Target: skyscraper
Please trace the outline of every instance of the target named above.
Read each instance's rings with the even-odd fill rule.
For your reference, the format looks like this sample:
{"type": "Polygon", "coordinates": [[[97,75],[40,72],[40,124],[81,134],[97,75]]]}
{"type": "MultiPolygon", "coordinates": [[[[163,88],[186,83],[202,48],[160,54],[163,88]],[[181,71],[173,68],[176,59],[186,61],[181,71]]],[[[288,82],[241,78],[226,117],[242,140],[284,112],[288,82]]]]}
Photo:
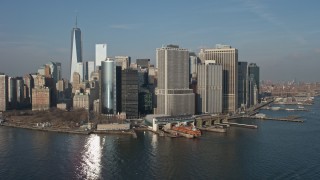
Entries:
{"type": "Polygon", "coordinates": [[[115,61],[117,66],[121,66],[122,68],[122,70],[127,69],[130,67],[131,61],[131,57],[129,56],[115,56],[115,61]]]}
{"type": "Polygon", "coordinates": [[[80,28],[77,27],[77,22],[76,20],[76,24],[75,28],[72,29],[71,38],[71,52],[70,69],[71,67],[70,76],[70,80],[71,84],[73,81],[73,74],[74,72],[78,72],[80,74],[83,72],[79,72],[78,63],[82,63],[82,41],[81,32],[80,28]]]}
{"type": "Polygon", "coordinates": [[[157,49],[157,53],[158,77],[158,83],[156,91],[157,101],[156,113],[159,114],[175,115],[188,114],[195,114],[195,95],[192,89],[189,89],[189,53],[187,49],[183,49],[176,45],[169,45],[157,49]]]}
{"type": "Polygon", "coordinates": [[[76,66],[75,70],[76,68],[75,72],[77,72],[80,76],[80,82],[83,82],[84,78],[84,74],[83,63],[81,62],[77,63],[76,62],[76,66]]]}
{"type": "Polygon", "coordinates": [[[6,111],[8,108],[8,76],[4,75],[6,74],[0,73],[0,111],[6,111]]]}
{"type": "Polygon", "coordinates": [[[150,63],[150,59],[136,59],[136,63],[138,67],[139,66],[142,68],[149,68],[150,63]]]}
{"type": "Polygon", "coordinates": [[[94,66],[94,61],[87,61],[85,65],[85,80],[89,80],[88,81],[92,80],[91,77],[91,73],[94,72],[95,67],[94,66]]]}
{"type": "Polygon", "coordinates": [[[248,63],[246,62],[238,62],[238,107],[246,107],[247,105],[247,100],[248,82],[248,63]]]}
{"type": "Polygon", "coordinates": [[[250,63],[248,67],[248,76],[249,80],[248,84],[249,84],[248,92],[248,96],[249,106],[256,105],[259,101],[258,97],[259,95],[260,85],[259,81],[260,81],[259,73],[260,75],[259,65],[258,67],[256,63],[250,63]]]}
{"type": "Polygon", "coordinates": [[[191,83],[192,81],[192,79],[196,79],[197,71],[197,66],[199,62],[198,63],[198,58],[194,52],[190,52],[192,53],[189,53],[189,75],[190,73],[189,79],[191,83]]]}
{"type": "Polygon", "coordinates": [[[21,106],[22,102],[23,104],[24,98],[24,81],[22,77],[17,77],[16,80],[17,86],[16,84],[17,92],[17,101],[19,106],[21,106]]]}
{"type": "Polygon", "coordinates": [[[56,62],[57,70],[57,81],[58,81],[62,79],[62,69],[61,62],[56,62]]]}
{"type": "Polygon", "coordinates": [[[8,77],[8,96],[9,106],[11,109],[15,109],[17,105],[17,87],[16,78],[14,77],[8,77]]]}
{"type": "Polygon", "coordinates": [[[101,104],[102,108],[101,109],[103,114],[116,114],[117,112],[117,108],[116,110],[117,105],[116,98],[117,100],[116,91],[116,68],[114,60],[110,58],[107,58],[107,60],[101,62],[101,104]]]}
{"type": "Polygon", "coordinates": [[[25,92],[26,103],[29,104],[33,103],[31,102],[32,96],[32,89],[34,86],[34,82],[33,78],[31,74],[27,74],[22,78],[24,78],[25,92]]]}
{"type": "MultiPolygon", "coordinates": [[[[52,62],[50,62],[45,65],[49,66],[50,70],[50,72],[49,72],[55,83],[59,80],[59,74],[57,73],[62,73],[60,72],[62,71],[58,72],[58,67],[56,63],[51,61],[52,62]]],[[[60,62],[60,67],[59,67],[61,71],[61,64],[60,62]]]]}
{"type": "Polygon", "coordinates": [[[126,69],[121,71],[121,94],[122,92],[121,99],[122,103],[121,104],[122,112],[126,112],[127,117],[132,118],[137,118],[139,114],[138,113],[138,95],[139,91],[138,78],[138,71],[136,70],[130,69],[126,69]]]}
{"type": "Polygon", "coordinates": [[[197,71],[198,71],[197,82],[197,112],[200,113],[222,113],[222,65],[217,64],[212,60],[208,60],[204,62],[206,63],[198,64],[197,71]]]}
{"type": "Polygon", "coordinates": [[[223,112],[235,112],[237,108],[238,104],[238,50],[228,45],[223,45],[217,44],[216,48],[210,49],[201,49],[199,55],[200,58],[202,62],[206,60],[215,60],[217,64],[221,64],[223,69],[223,112]]]}
{"type": "Polygon", "coordinates": [[[96,44],[95,51],[96,49],[95,54],[95,64],[96,68],[97,66],[101,66],[101,62],[106,60],[107,56],[107,44],[96,44]]]}

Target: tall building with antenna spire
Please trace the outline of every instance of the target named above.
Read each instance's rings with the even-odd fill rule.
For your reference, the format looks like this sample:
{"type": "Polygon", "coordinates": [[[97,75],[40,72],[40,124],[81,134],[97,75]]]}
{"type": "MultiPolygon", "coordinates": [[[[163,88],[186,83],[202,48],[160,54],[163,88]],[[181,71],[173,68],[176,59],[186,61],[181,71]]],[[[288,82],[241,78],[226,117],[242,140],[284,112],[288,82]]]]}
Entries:
{"type": "MultiPolygon", "coordinates": [[[[80,28],[77,27],[77,15],[76,18],[75,26],[72,30],[71,37],[71,50],[70,69],[70,81],[72,84],[73,80],[73,73],[76,72],[80,74],[80,75],[83,74],[82,57],[82,41],[81,32],[80,28]]],[[[80,77],[81,81],[83,80],[83,77],[80,77]]]]}

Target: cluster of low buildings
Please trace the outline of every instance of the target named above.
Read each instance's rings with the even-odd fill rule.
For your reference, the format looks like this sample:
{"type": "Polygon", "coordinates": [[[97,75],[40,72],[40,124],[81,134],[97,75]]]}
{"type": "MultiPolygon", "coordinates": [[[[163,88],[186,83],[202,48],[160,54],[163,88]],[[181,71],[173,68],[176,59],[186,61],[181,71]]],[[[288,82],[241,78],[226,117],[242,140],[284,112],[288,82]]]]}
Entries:
{"type": "Polygon", "coordinates": [[[261,88],[261,93],[266,95],[282,97],[303,97],[310,96],[308,97],[316,96],[320,94],[320,83],[318,82],[306,83],[308,82],[298,82],[295,80],[291,80],[293,81],[283,82],[277,82],[277,83],[270,81],[262,81],[261,88]]]}

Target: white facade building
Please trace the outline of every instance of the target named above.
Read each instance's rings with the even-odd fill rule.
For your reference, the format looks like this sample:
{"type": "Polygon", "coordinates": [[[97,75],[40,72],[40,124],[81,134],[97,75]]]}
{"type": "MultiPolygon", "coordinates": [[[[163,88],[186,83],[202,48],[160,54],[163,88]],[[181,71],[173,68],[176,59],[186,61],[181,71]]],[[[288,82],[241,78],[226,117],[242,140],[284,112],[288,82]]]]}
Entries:
{"type": "Polygon", "coordinates": [[[95,66],[101,66],[101,62],[106,60],[107,56],[107,44],[96,44],[95,51],[96,49],[95,54],[95,66]]]}
{"type": "Polygon", "coordinates": [[[222,91],[222,78],[223,80],[222,73],[222,65],[216,64],[214,60],[209,60],[202,64],[198,64],[197,71],[198,71],[197,82],[197,112],[200,113],[222,113],[222,96],[223,98],[222,91]]]}
{"type": "Polygon", "coordinates": [[[80,63],[76,63],[76,67],[74,71],[75,72],[79,73],[80,77],[80,82],[83,82],[84,78],[83,64],[81,61],[80,63]]]}
{"type": "Polygon", "coordinates": [[[195,112],[195,95],[192,89],[189,89],[189,53],[187,49],[183,49],[176,45],[170,45],[157,49],[158,78],[158,82],[156,90],[157,102],[157,107],[156,112],[157,114],[176,115],[191,114],[192,116],[195,112]]]}

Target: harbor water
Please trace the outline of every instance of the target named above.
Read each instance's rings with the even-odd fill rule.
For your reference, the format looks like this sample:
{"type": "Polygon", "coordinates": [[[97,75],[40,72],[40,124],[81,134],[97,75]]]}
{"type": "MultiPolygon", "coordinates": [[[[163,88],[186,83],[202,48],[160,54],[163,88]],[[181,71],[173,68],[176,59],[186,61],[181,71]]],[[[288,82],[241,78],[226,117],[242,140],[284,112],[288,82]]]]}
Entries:
{"type": "Polygon", "coordinates": [[[305,121],[304,123],[284,122],[264,120],[244,119],[238,122],[258,125],[258,129],[249,129],[237,127],[230,127],[226,133],[205,132],[200,138],[194,139],[161,137],[150,132],[137,132],[137,138],[127,135],[81,135],[36,131],[4,127],[0,127],[0,179],[320,179],[320,98],[316,97],[314,106],[306,106],[310,111],[301,111],[297,112],[260,110],[266,115],[272,117],[295,115],[301,116],[305,121]]]}

